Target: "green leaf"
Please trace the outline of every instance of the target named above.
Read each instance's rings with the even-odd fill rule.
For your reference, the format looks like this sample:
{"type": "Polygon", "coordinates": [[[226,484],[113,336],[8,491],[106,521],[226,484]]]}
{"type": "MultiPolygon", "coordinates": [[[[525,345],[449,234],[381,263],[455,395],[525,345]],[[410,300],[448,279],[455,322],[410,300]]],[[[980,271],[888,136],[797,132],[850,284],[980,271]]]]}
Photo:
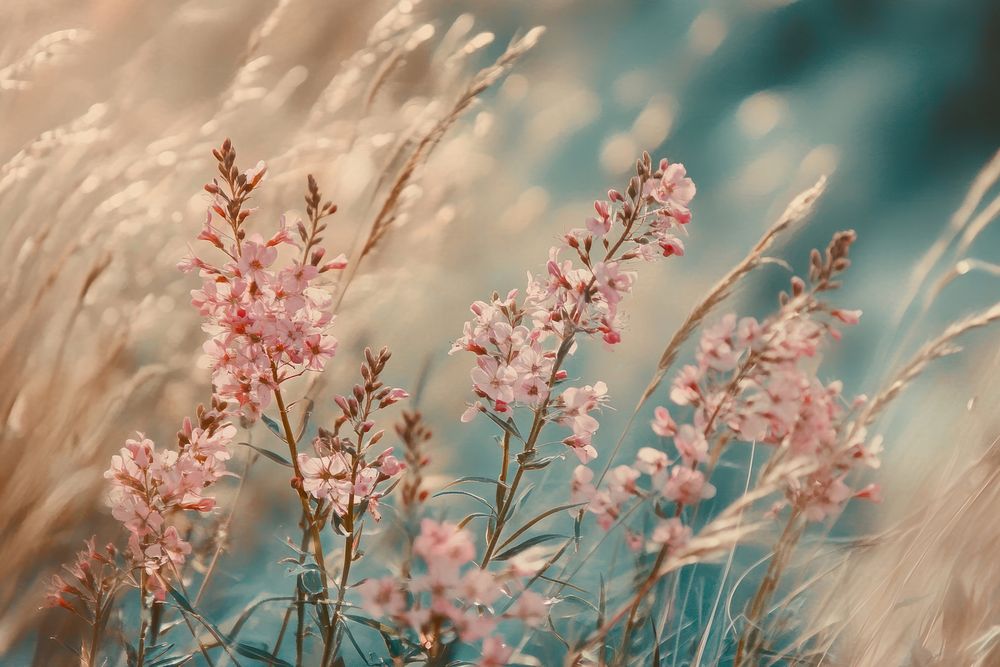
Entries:
{"type": "Polygon", "coordinates": [[[448,488],[466,482],[478,482],[496,485],[506,489],[507,485],[500,481],[492,478],[479,476],[466,476],[457,479],[447,484],[444,488],[448,488]]]}
{"type": "Polygon", "coordinates": [[[531,547],[554,539],[568,539],[566,536],[558,534],[542,534],[528,539],[504,551],[495,557],[494,560],[506,560],[531,547]]]}
{"type": "Polygon", "coordinates": [[[581,593],[587,593],[586,590],[567,581],[556,577],[552,577],[542,574],[538,574],[537,578],[551,583],[558,584],[560,591],[565,588],[569,588],[577,591],[581,593]]]}
{"type": "Polygon", "coordinates": [[[149,646],[146,650],[146,659],[149,661],[155,661],[162,657],[174,647],[173,643],[165,643],[160,643],[149,646]]]}
{"type": "Polygon", "coordinates": [[[290,602],[294,602],[297,598],[290,596],[283,596],[279,597],[268,597],[257,601],[248,606],[242,613],[233,625],[229,633],[229,637],[234,640],[241,630],[243,626],[254,612],[263,605],[269,602],[275,602],[279,601],[290,602]]]}
{"type": "Polygon", "coordinates": [[[368,626],[381,632],[390,633],[394,632],[393,628],[376,620],[354,614],[348,614],[346,613],[342,615],[348,619],[360,624],[368,626]]]}
{"type": "Polygon", "coordinates": [[[147,667],[179,667],[190,661],[196,654],[194,653],[190,653],[183,656],[176,656],[168,657],[152,662],[147,662],[147,667]]]}
{"type": "Polygon", "coordinates": [[[303,591],[312,596],[319,595],[322,591],[322,580],[318,572],[314,571],[307,571],[302,574],[299,580],[299,584],[303,591]]]}
{"type": "Polygon", "coordinates": [[[168,590],[170,594],[182,609],[193,614],[197,614],[197,613],[188,600],[182,593],[172,586],[168,586],[168,590]]]}
{"type": "Polygon", "coordinates": [[[530,458],[521,464],[525,470],[538,470],[546,467],[555,460],[560,460],[564,458],[561,454],[556,456],[550,456],[539,459],[530,458]]]}
{"type": "Polygon", "coordinates": [[[247,442],[239,442],[238,444],[251,448],[267,458],[281,465],[291,468],[294,466],[292,464],[288,459],[277,453],[251,444],[247,442]]]}
{"type": "Polygon", "coordinates": [[[532,518],[505,540],[499,547],[502,548],[514,541],[518,537],[540,521],[554,514],[587,504],[586,502],[582,502],[563,505],[548,509],[532,518]]]}
{"type": "MultiPolygon", "coordinates": [[[[312,415],[315,403],[311,398],[305,398],[306,402],[301,422],[301,427],[296,439],[297,442],[302,442],[304,436],[309,428],[312,415]]],[[[313,440],[309,437],[309,441],[313,440]]]]}
{"type": "Polygon", "coordinates": [[[168,585],[167,588],[170,595],[181,609],[204,626],[227,652],[238,667],[240,663],[236,660],[231,650],[231,643],[225,635],[215,626],[197,612],[185,596],[179,591],[172,586],[168,585]]]}
{"type": "Polygon", "coordinates": [[[241,655],[269,665],[274,665],[280,667],[293,667],[290,663],[253,644],[245,642],[237,642],[234,647],[237,653],[241,655]]]}
{"type": "Polygon", "coordinates": [[[458,524],[459,528],[464,528],[468,523],[474,519],[479,518],[492,518],[495,516],[493,514],[477,512],[478,513],[472,513],[463,518],[458,524]]]}
{"type": "Polygon", "coordinates": [[[606,614],[606,584],[602,573],[600,576],[599,602],[598,609],[598,614],[596,626],[598,630],[604,625],[605,616],[606,614]]]}
{"type": "Polygon", "coordinates": [[[472,493],[460,490],[453,490],[451,491],[443,491],[436,493],[433,497],[437,497],[449,495],[460,495],[472,498],[478,501],[487,507],[491,513],[496,514],[496,511],[490,503],[483,498],[472,493]]]}
{"type": "Polygon", "coordinates": [[[381,635],[392,657],[404,656],[404,649],[409,650],[415,648],[413,644],[403,637],[392,627],[378,621],[366,617],[344,613],[344,618],[377,630],[381,635]]]}
{"type": "Polygon", "coordinates": [[[285,441],[285,436],[283,431],[279,424],[265,414],[261,414],[261,419],[265,424],[269,430],[282,440],[285,441]]]}
{"type": "Polygon", "coordinates": [[[486,412],[487,416],[499,426],[503,430],[519,440],[519,441],[524,442],[524,440],[512,418],[508,418],[507,420],[503,420],[493,413],[487,410],[486,412]]]}
{"type": "Polygon", "coordinates": [[[660,667],[661,661],[660,640],[657,629],[652,617],[650,617],[649,621],[652,631],[654,639],[653,658],[653,663],[654,667],[660,667]]]}
{"type": "Polygon", "coordinates": [[[530,484],[523,492],[514,504],[513,511],[509,513],[509,516],[514,516],[521,508],[536,488],[534,484],[530,484]]]}

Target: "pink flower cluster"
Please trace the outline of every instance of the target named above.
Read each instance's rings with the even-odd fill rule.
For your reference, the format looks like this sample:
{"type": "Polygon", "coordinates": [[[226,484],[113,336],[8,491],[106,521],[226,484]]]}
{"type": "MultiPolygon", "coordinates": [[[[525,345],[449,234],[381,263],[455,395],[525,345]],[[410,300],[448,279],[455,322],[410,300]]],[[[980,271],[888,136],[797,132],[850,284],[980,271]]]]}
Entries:
{"type": "Polygon", "coordinates": [[[379,503],[385,492],[377,489],[379,485],[399,476],[407,466],[392,454],[392,447],[369,459],[369,450],[383,438],[384,430],[376,430],[375,413],[409,397],[405,390],[384,385],[379,378],[392,353],[386,348],[374,353],[370,348],[365,350],[365,361],[360,368],[364,384],[355,385],[351,396],[336,396],[334,401],[343,413],[335,422],[333,432],[321,429],[312,444],[317,457],[302,453],[298,455],[298,467],[302,477],[302,488],[315,499],[327,502],[336,515],[342,518],[363,501],[363,505],[376,521],[380,520],[379,503]]]}
{"type": "Polygon", "coordinates": [[[585,228],[571,230],[560,245],[550,249],[545,276],[529,276],[524,298],[519,304],[517,289],[501,298],[496,292],[490,302],[476,301],[471,308],[474,318],[465,323],[463,335],[453,345],[450,352],[469,351],[477,357],[471,375],[473,390],[479,398],[462,417],[469,422],[478,412],[489,410],[498,416],[507,417],[517,405],[543,412],[553,403],[555,421],[573,430],[564,441],[584,463],[598,456],[592,441],[599,424],[591,414],[607,396],[605,383],[566,389],[553,401],[552,390],[568,376],[560,367],[566,357],[576,352],[575,334],[599,335],[611,346],[621,341],[622,322],[620,304],[635,284],[636,273],[624,269],[628,261],[683,254],[683,245],[675,233],[691,220],[689,205],[696,191],[683,166],[662,161],[655,171],[645,155],[625,194],[612,190],[607,201],[595,201],[596,216],[588,220],[585,228]],[[574,255],[575,259],[560,258],[563,253],[574,255]]]}
{"type": "MultiPolygon", "coordinates": [[[[347,266],[343,255],[324,263],[324,249],[316,248],[308,258],[303,256],[277,268],[279,249],[284,246],[299,247],[282,218],[279,230],[266,241],[256,233],[247,238],[242,226],[250,210],[240,208],[267,171],[262,162],[253,169],[243,172],[230,183],[231,192],[227,195],[216,181],[205,187],[216,198],[209,208],[203,230],[198,238],[220,250],[229,259],[220,265],[210,263],[193,254],[178,265],[182,271],[198,270],[203,282],[202,289],[192,291],[192,303],[206,320],[203,328],[210,336],[204,347],[203,363],[211,368],[217,396],[230,402],[246,418],[255,420],[271,401],[274,389],[283,381],[306,371],[320,371],[336,351],[337,341],[326,333],[333,320],[331,294],[312,285],[320,274],[347,266]],[[215,215],[228,225],[230,232],[214,227],[215,215]]],[[[299,222],[300,236],[309,248],[312,240],[299,222]]]]}
{"type": "Polygon", "coordinates": [[[113,544],[107,544],[103,550],[97,548],[95,538],[85,540],[85,548],[77,553],[74,564],[62,566],[70,581],[58,574],[53,576],[46,595],[46,607],[63,607],[79,616],[92,625],[100,623],[102,616],[110,612],[110,602],[126,576],[126,570],[121,562],[120,554],[113,544]],[[75,598],[75,602],[68,599],[75,598]]]}
{"type": "MultiPolygon", "coordinates": [[[[878,467],[878,443],[865,444],[863,431],[846,443],[851,405],[843,398],[841,382],[824,383],[817,378],[814,357],[827,339],[840,339],[835,323],[851,325],[859,322],[861,312],[832,309],[816,295],[837,286],[832,279],[849,265],[846,256],[854,233],[841,233],[833,238],[824,263],[814,252],[809,290],[802,279],[792,278],[792,295],[782,295],[782,307],[765,321],[728,315],[704,330],[695,353],[696,363],[682,368],[675,376],[670,391],[671,402],[692,411],[690,423],[677,424],[666,407],[656,407],[651,425],[654,435],[671,440],[677,457],[674,461],[665,452],[647,446],[639,450],[635,463],[609,469],[602,489],[594,488],[592,471],[582,465],[575,469],[571,489],[575,502],[586,502],[602,527],[610,528],[631,498],[652,498],[659,503],[673,503],[675,516],[660,523],[652,540],[653,545],[681,545],[690,531],[680,523],[681,510],[715,496],[716,489],[707,479],[723,448],[728,442],[756,442],[772,446],[776,457],[805,459],[814,470],[806,476],[787,479],[786,502],[809,520],[817,521],[839,512],[850,498],[878,499],[875,485],[854,492],[845,480],[856,466],[878,467]],[[647,491],[638,483],[643,475],[651,481],[647,491]]],[[[861,396],[853,402],[854,409],[867,400],[861,396]]]]}
{"type": "Polygon", "coordinates": [[[342,450],[333,451],[318,438],[314,443],[315,451],[327,453],[316,457],[303,453],[298,455],[299,466],[303,477],[303,488],[315,499],[328,501],[334,512],[343,517],[348,509],[350,497],[367,500],[368,510],[377,522],[380,518],[379,501],[384,494],[377,492],[378,485],[399,475],[405,468],[405,464],[392,455],[392,448],[385,450],[372,462],[361,461],[355,471],[348,455],[342,450]]]}
{"type": "Polygon", "coordinates": [[[424,572],[405,582],[396,577],[367,580],[358,587],[362,598],[362,607],[373,616],[387,618],[402,628],[409,628],[421,638],[421,643],[473,642],[484,639],[482,665],[499,665],[510,656],[510,649],[491,638],[500,619],[516,619],[530,626],[537,626],[548,617],[548,601],[537,593],[523,588],[522,578],[535,574],[541,565],[528,558],[511,558],[506,569],[496,572],[481,569],[473,563],[476,552],[471,534],[455,524],[424,519],[413,545],[413,552],[424,563],[424,572]],[[516,595],[516,601],[500,614],[495,611],[495,606],[516,595]]]}
{"type": "MultiPolygon", "coordinates": [[[[755,319],[727,316],[704,332],[696,356],[697,364],[683,367],[672,384],[670,395],[673,404],[693,407],[693,423],[675,427],[667,409],[658,407],[652,427],[657,435],[673,438],[674,445],[694,475],[702,475],[693,466],[706,460],[708,438],[761,443],[775,447],[782,457],[802,457],[818,464],[818,470],[804,479],[790,479],[786,495],[793,506],[810,520],[817,521],[839,512],[851,497],[874,499],[878,495],[871,486],[856,494],[844,483],[848,473],[859,463],[871,467],[878,467],[878,443],[864,444],[863,434],[845,449],[845,425],[852,406],[842,395],[842,382],[824,383],[817,378],[813,358],[824,340],[841,336],[831,321],[853,324],[860,319],[860,311],[826,310],[821,302],[800,298],[791,300],[777,315],[759,324],[755,319]],[[826,312],[830,321],[815,317],[826,312]]],[[[852,402],[855,408],[866,400],[861,396],[852,402]]]]}
{"type": "Polygon", "coordinates": [[[217,403],[212,410],[199,409],[197,427],[187,418],[178,434],[178,449],[157,449],[152,441],[141,434],[135,439],[128,439],[118,455],[113,456],[111,466],[105,475],[112,485],[109,497],[113,515],[129,532],[129,554],[133,561],[144,568],[149,578],[148,588],[162,597],[165,590],[164,582],[171,569],[180,567],[192,548],[180,535],[170,520],[173,515],[187,511],[207,513],[215,507],[215,499],[205,495],[205,490],[225,474],[225,463],[231,456],[229,448],[236,433],[236,427],[222,420],[224,405],[217,403]]]}
{"type": "MultiPolygon", "coordinates": [[[[714,497],[716,490],[699,470],[692,468],[693,461],[683,459],[676,464],[662,451],[646,446],[639,450],[634,464],[617,466],[609,470],[601,490],[593,484],[594,471],[583,465],[576,466],[571,482],[572,503],[587,503],[587,510],[596,515],[598,524],[605,530],[609,530],[622,513],[623,506],[633,498],[650,498],[673,502],[679,508],[696,504],[702,500],[714,497]],[[647,488],[639,483],[644,475],[647,479],[647,488]]],[[[678,516],[660,519],[647,546],[651,548],[667,546],[671,549],[681,548],[691,536],[691,529],[683,524],[678,516]]],[[[636,536],[628,542],[634,548],[641,548],[644,541],[636,536]]]]}

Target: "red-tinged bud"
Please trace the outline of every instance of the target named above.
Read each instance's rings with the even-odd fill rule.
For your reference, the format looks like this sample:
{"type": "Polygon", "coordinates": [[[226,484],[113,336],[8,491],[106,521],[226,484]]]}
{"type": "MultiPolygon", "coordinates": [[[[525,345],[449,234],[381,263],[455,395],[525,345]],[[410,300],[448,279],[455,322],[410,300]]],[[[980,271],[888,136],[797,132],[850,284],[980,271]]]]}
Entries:
{"type": "Polygon", "coordinates": [[[876,484],[870,484],[865,487],[854,494],[855,498],[866,500],[876,503],[881,503],[883,499],[880,486],[876,484]]]}
{"type": "Polygon", "coordinates": [[[346,397],[340,395],[336,395],[334,398],[335,403],[340,407],[343,412],[347,413],[351,412],[346,397]]]}
{"type": "Polygon", "coordinates": [[[321,273],[332,270],[342,270],[346,268],[348,264],[348,260],[344,254],[337,255],[337,257],[323,265],[320,269],[321,273]]]}
{"type": "Polygon", "coordinates": [[[291,478],[290,482],[290,486],[294,489],[299,491],[303,490],[303,477],[296,476],[291,478]]]}
{"type": "Polygon", "coordinates": [[[361,424],[361,428],[362,432],[366,433],[370,431],[375,425],[374,421],[368,420],[361,424]]]}
{"type": "Polygon", "coordinates": [[[798,296],[804,292],[805,288],[805,284],[803,280],[797,276],[793,276],[791,280],[791,284],[792,292],[793,296],[798,296]]]}
{"type": "Polygon", "coordinates": [[[621,193],[614,189],[610,189],[608,192],[608,199],[613,202],[620,202],[625,201],[621,193]]]}
{"type": "Polygon", "coordinates": [[[855,325],[859,323],[862,312],[861,310],[845,310],[835,309],[829,312],[831,315],[847,325],[855,325]]]}

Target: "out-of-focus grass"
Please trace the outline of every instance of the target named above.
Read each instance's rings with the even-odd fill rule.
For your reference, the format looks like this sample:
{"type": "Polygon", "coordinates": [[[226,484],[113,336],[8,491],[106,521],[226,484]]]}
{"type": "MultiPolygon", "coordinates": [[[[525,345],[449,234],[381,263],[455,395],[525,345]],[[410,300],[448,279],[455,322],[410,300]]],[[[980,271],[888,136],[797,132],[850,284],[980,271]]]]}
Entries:
{"type": "Polygon", "coordinates": [[[307,173],[314,173],[340,208],[326,244],[345,253],[367,231],[393,188],[392,231],[370,255],[346,302],[357,314],[337,325],[342,340],[366,334],[370,305],[392,291],[396,277],[437,257],[447,229],[486,173],[489,117],[471,97],[474,121],[440,134],[433,130],[454,111],[493,37],[466,14],[444,23],[414,2],[355,4],[284,1],[276,3],[51,3],[43,13],[37,3],[5,3],[1,78],[0,187],[4,235],[0,245],[2,364],[0,449],[6,462],[0,480],[7,498],[0,510],[0,581],[0,654],[38,621],[39,576],[51,572],[83,536],[117,539],[117,530],[102,519],[103,469],[129,432],[141,429],[156,439],[168,439],[181,418],[209,394],[207,376],[194,370],[199,335],[186,284],[173,268],[200,227],[207,201],[199,186],[210,167],[210,148],[225,134],[237,140],[245,160],[267,159],[275,174],[257,205],[272,219],[301,197],[307,173]],[[411,161],[410,156],[429,133],[433,140],[411,161]]]}

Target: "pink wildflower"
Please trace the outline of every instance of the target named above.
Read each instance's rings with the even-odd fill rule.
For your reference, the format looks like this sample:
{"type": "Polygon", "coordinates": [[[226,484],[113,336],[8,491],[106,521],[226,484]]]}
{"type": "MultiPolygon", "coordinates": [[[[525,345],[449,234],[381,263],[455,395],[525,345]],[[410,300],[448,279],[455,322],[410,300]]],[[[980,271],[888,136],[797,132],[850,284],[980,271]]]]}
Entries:
{"type": "Polygon", "coordinates": [[[715,496],[716,490],[714,486],[707,482],[702,472],[682,465],[676,465],[671,470],[670,476],[667,480],[662,491],[664,497],[683,505],[693,505],[704,499],[709,499],[715,496]]]}
{"type": "Polygon", "coordinates": [[[513,653],[513,649],[504,644],[502,640],[496,636],[491,636],[483,640],[482,648],[480,657],[476,664],[479,667],[506,667],[513,653]]]}
{"type": "Polygon", "coordinates": [[[654,419],[652,423],[652,429],[657,436],[664,437],[671,437],[675,435],[677,431],[677,426],[671,417],[669,412],[666,408],[661,406],[654,409],[654,419]]]}

